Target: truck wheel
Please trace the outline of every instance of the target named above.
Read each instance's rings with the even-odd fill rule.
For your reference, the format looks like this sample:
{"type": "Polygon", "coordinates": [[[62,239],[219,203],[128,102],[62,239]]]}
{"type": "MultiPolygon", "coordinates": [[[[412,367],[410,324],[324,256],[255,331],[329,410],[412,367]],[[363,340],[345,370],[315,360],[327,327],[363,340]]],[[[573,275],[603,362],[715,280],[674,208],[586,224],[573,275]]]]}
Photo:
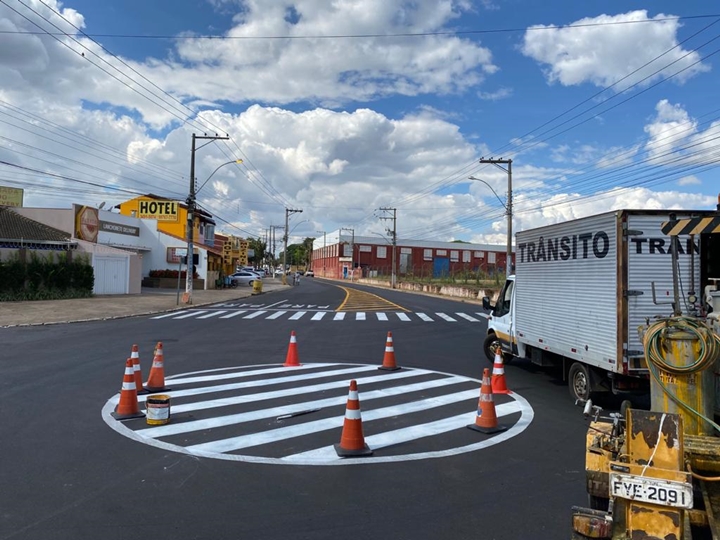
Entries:
{"type": "Polygon", "coordinates": [[[574,362],[570,367],[568,375],[568,383],[571,396],[576,400],[580,400],[587,401],[591,397],[590,384],[590,375],[586,366],[578,362],[574,362]]]}
{"type": "MultiPolygon", "coordinates": [[[[489,333],[485,339],[483,345],[483,349],[486,357],[488,361],[494,365],[495,355],[492,348],[493,343],[499,341],[494,333],[489,333]]],[[[503,364],[509,364],[513,357],[506,353],[502,353],[503,359],[503,364]]]]}

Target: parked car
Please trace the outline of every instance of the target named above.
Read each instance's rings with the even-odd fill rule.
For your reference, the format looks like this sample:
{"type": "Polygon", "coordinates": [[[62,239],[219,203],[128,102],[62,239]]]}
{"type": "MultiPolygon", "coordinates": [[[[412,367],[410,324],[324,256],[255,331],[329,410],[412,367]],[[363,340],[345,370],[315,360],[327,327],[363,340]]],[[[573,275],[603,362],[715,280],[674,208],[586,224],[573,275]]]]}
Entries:
{"type": "Polygon", "coordinates": [[[252,286],[255,281],[262,281],[262,278],[256,273],[244,270],[242,271],[236,272],[230,276],[232,282],[238,285],[245,285],[252,286]]]}
{"type": "Polygon", "coordinates": [[[308,277],[314,277],[314,272],[313,270],[309,270],[305,272],[305,276],[308,277]]]}
{"type": "Polygon", "coordinates": [[[281,269],[276,269],[274,273],[275,276],[282,276],[284,273],[285,272],[281,269]]]}

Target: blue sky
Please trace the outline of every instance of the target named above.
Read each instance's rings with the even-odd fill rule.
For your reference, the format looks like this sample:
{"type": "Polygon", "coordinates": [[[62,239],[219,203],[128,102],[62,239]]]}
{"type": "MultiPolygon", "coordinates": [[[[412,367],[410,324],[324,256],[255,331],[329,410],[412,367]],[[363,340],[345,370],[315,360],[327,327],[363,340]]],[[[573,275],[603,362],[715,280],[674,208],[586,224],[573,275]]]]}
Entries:
{"type": "Polygon", "coordinates": [[[257,235],[284,221],[284,208],[303,208],[291,225],[295,239],[348,226],[365,235],[385,227],[377,216],[379,207],[397,207],[399,237],[505,243],[504,207],[485,184],[466,180],[471,175],[483,179],[504,200],[508,175],[499,169],[477,163],[482,156],[513,158],[514,230],[519,230],[618,208],[713,208],[720,188],[718,169],[720,127],[717,64],[720,53],[720,15],[708,2],[599,2],[510,0],[411,2],[400,0],[202,0],[104,1],[7,0],[0,5],[0,161],[0,185],[24,187],[26,206],[59,206],[121,202],[131,192],[152,192],[183,199],[188,191],[190,133],[225,131],[232,141],[208,146],[196,153],[199,185],[220,165],[241,157],[243,165],[221,166],[199,197],[226,232],[257,235]]]}

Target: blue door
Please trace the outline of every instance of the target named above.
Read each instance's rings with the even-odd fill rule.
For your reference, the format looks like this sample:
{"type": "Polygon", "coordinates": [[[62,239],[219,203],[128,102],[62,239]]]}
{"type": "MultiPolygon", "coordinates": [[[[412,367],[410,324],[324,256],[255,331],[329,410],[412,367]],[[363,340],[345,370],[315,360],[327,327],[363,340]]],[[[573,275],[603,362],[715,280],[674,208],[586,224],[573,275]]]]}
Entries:
{"type": "Polygon", "coordinates": [[[438,278],[449,275],[450,263],[449,258],[445,257],[435,257],[433,264],[433,277],[438,278]]]}

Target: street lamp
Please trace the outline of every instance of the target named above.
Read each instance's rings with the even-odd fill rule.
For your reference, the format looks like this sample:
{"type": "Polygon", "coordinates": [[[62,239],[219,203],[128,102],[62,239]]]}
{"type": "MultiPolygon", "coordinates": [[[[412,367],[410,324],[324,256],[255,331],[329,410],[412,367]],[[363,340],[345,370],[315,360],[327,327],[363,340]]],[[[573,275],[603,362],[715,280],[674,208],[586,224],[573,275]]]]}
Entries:
{"type": "Polygon", "coordinates": [[[196,194],[200,192],[202,189],[219,169],[227,165],[234,164],[242,164],[244,160],[240,159],[230,161],[223,163],[216,168],[205,181],[196,191],[196,194]]]}
{"type": "MultiPolygon", "coordinates": [[[[508,174],[508,184],[507,203],[503,202],[494,189],[489,183],[482,179],[472,176],[468,177],[469,180],[478,181],[483,183],[491,190],[505,210],[507,218],[507,236],[506,259],[506,276],[509,276],[512,272],[512,186],[511,188],[512,177],[511,160],[508,160],[508,168],[506,171],[508,174]]],[[[498,165],[499,168],[504,169],[498,165]]]]}
{"type": "Polygon", "coordinates": [[[285,208],[285,217],[284,240],[283,265],[282,284],[287,286],[287,279],[286,275],[287,269],[287,245],[289,234],[289,218],[290,214],[297,213],[301,213],[303,209],[295,209],[285,208]]]}

